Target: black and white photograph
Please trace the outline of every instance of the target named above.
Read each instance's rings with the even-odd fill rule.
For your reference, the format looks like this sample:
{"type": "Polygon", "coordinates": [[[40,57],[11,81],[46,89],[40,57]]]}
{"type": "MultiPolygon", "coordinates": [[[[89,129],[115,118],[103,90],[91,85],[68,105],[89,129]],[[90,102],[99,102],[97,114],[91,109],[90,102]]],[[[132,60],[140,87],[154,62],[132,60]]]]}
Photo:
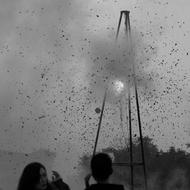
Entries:
{"type": "Polygon", "coordinates": [[[148,190],[190,190],[190,0],[0,0],[0,190],[148,190]]]}

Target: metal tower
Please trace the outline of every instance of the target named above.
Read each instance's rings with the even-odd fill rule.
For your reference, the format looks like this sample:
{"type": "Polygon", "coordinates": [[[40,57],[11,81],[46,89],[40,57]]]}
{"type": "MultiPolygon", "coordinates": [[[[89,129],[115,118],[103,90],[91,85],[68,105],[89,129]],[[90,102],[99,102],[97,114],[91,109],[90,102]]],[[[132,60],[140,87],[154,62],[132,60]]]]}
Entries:
{"type": "MultiPolygon", "coordinates": [[[[135,67],[133,63],[132,74],[132,78],[134,86],[136,106],[137,110],[138,126],[140,138],[141,154],[141,162],[134,162],[133,155],[133,148],[132,144],[133,142],[132,135],[132,131],[131,112],[131,95],[130,91],[131,91],[130,87],[128,87],[128,118],[129,138],[129,145],[130,155],[130,159],[129,163],[113,163],[114,165],[119,166],[126,166],[130,167],[131,178],[130,179],[131,190],[134,190],[134,167],[137,166],[141,166],[143,167],[144,179],[144,186],[145,190],[148,190],[147,183],[147,176],[145,162],[144,148],[143,143],[143,139],[141,123],[140,110],[139,105],[138,94],[136,78],[135,71],[135,67]]],[[[117,41],[119,33],[121,22],[121,21],[124,15],[125,19],[125,30],[126,34],[129,39],[129,41],[131,48],[131,53],[132,51],[132,46],[131,39],[132,41],[131,35],[131,31],[129,15],[130,12],[125,10],[120,12],[120,16],[117,30],[116,37],[116,41],[117,41]]],[[[93,153],[93,155],[95,155],[98,141],[100,131],[105,105],[107,93],[105,90],[105,94],[104,96],[102,105],[101,110],[96,137],[95,142],[93,153]]]]}

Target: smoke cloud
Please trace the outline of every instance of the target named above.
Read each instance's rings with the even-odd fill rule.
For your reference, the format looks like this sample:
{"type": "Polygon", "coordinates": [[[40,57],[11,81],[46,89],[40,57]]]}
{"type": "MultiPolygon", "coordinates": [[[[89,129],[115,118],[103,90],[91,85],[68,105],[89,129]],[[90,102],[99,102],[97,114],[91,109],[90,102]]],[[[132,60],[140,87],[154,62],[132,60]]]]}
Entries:
{"type": "MultiPolygon", "coordinates": [[[[159,7],[161,11],[166,4],[148,1],[143,5],[138,1],[123,1],[67,0],[44,0],[40,1],[36,0],[27,1],[21,0],[1,0],[0,5],[0,22],[1,26],[0,35],[0,116],[1,125],[0,130],[0,141],[2,151],[24,154],[32,154],[40,149],[44,149],[57,155],[51,161],[51,166],[59,171],[63,177],[71,182],[71,188],[83,188],[79,174],[81,169],[78,163],[80,159],[84,154],[92,152],[99,115],[95,110],[99,110],[105,89],[110,89],[105,110],[105,117],[103,123],[102,137],[99,147],[120,146],[120,140],[113,142],[116,138],[120,138],[120,122],[118,104],[114,104],[120,97],[116,97],[112,90],[113,81],[120,79],[127,87],[131,72],[131,67],[135,64],[138,87],[142,95],[142,114],[145,118],[144,127],[147,123],[146,133],[150,133],[152,128],[149,121],[153,109],[163,109],[160,105],[151,109],[147,104],[152,104],[161,97],[165,97],[152,90],[155,88],[155,82],[166,78],[162,72],[157,73],[161,70],[157,63],[165,66],[165,58],[156,59],[159,50],[158,45],[159,39],[163,40],[165,23],[170,22],[158,19],[154,12],[159,7]],[[130,15],[132,28],[132,54],[129,54],[131,50],[130,39],[126,37],[124,23],[122,23],[117,45],[115,41],[116,30],[120,12],[123,8],[131,11],[130,15]],[[148,13],[145,5],[150,5],[154,4],[153,9],[148,13]],[[77,182],[73,184],[73,177],[77,182]],[[148,21],[153,24],[147,25],[148,21]]],[[[18,158],[18,163],[23,159],[18,158]]],[[[167,71],[172,69],[168,66],[167,71]]],[[[178,51],[174,48],[173,52],[178,51]]],[[[162,138],[161,143],[165,142],[162,138]]],[[[15,160],[14,156],[10,159],[15,160]]],[[[171,89],[175,88],[174,84],[171,89]]]]}

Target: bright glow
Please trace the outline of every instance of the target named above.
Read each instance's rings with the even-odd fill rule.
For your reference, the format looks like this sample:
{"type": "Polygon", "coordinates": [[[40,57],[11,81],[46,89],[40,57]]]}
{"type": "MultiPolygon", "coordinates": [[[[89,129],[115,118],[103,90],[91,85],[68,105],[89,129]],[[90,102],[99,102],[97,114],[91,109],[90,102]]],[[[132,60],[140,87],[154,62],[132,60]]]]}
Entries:
{"type": "Polygon", "coordinates": [[[118,80],[117,79],[114,83],[114,89],[118,92],[116,93],[121,93],[123,91],[124,87],[124,83],[122,81],[118,80]]]}

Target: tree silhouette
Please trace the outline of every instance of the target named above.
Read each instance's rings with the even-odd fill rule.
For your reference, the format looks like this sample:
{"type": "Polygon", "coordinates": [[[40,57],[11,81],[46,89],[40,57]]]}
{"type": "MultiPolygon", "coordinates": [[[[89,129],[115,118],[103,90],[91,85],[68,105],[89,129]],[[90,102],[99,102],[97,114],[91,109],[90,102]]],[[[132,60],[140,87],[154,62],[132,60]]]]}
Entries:
{"type": "MultiPolygon", "coordinates": [[[[152,139],[146,136],[143,139],[145,158],[145,162],[147,171],[148,179],[148,183],[151,188],[157,189],[168,190],[169,187],[173,189],[186,189],[186,188],[190,189],[190,182],[189,178],[190,174],[190,154],[182,150],[178,149],[177,150],[171,146],[167,152],[159,151],[156,145],[152,144],[152,139]]],[[[112,178],[117,182],[125,184],[127,187],[130,183],[130,168],[128,167],[114,166],[114,173],[112,178]]],[[[129,162],[129,158],[130,154],[128,148],[123,149],[121,150],[117,150],[112,148],[108,148],[101,151],[103,152],[110,153],[114,156],[114,162],[118,163],[129,162]]],[[[134,185],[137,189],[143,187],[144,183],[144,177],[142,167],[134,167],[134,185]]],[[[141,161],[141,152],[140,139],[137,139],[133,144],[133,158],[135,162],[141,161]]],[[[81,159],[81,163],[85,168],[89,167],[90,160],[90,156],[86,155],[81,159]]]]}

